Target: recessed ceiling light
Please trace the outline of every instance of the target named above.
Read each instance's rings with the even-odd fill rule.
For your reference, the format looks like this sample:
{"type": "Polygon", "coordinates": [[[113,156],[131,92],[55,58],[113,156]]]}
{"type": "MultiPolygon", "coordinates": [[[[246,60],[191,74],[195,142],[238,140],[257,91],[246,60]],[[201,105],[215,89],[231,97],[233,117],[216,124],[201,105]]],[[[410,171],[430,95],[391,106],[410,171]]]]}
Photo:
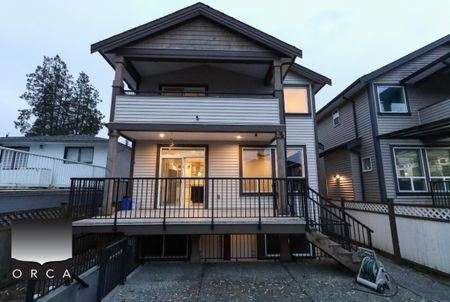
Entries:
{"type": "Polygon", "coordinates": [[[166,136],[165,135],[164,133],[160,133],[159,135],[161,138],[166,136]]]}
{"type": "Polygon", "coordinates": [[[235,137],[238,139],[242,139],[242,136],[239,135],[235,137]]]}

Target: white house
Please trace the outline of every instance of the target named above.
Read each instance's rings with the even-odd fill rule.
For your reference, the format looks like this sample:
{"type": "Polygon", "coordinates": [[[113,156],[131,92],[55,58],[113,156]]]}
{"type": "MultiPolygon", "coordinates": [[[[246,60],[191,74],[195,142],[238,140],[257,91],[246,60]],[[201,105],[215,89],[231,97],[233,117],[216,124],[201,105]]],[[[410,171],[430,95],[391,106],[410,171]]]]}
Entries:
{"type": "MultiPolygon", "coordinates": [[[[107,156],[108,140],[103,138],[85,135],[69,136],[41,136],[19,137],[0,137],[0,187],[7,187],[67,187],[70,183],[70,177],[105,177],[107,156]]],[[[120,143],[119,150],[118,176],[128,178],[131,153],[131,148],[120,143]]]]}

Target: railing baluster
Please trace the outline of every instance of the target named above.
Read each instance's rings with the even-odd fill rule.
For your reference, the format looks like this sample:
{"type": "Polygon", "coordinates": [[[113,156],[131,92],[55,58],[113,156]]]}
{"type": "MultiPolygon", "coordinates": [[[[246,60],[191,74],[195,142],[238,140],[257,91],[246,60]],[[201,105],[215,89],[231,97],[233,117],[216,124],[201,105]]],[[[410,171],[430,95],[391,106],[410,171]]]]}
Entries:
{"type": "Polygon", "coordinates": [[[212,183],[211,194],[212,194],[211,203],[211,229],[215,228],[214,227],[214,204],[215,198],[214,193],[215,195],[215,188],[214,179],[215,178],[211,179],[212,183]]]}
{"type": "Polygon", "coordinates": [[[261,223],[262,225],[261,216],[261,193],[260,184],[260,180],[258,177],[258,208],[259,216],[258,214],[259,219],[258,224],[258,229],[261,230],[261,223]]]}

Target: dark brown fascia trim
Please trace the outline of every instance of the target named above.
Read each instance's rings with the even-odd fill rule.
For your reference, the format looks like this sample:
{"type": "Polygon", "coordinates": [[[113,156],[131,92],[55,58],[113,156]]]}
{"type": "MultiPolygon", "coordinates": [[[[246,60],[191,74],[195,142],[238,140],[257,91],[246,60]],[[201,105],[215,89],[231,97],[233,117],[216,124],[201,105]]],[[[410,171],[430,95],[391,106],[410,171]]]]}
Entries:
{"type": "Polygon", "coordinates": [[[140,26],[111,37],[91,45],[91,53],[98,51],[108,51],[162,31],[170,28],[197,17],[204,17],[214,22],[226,27],[259,43],[289,56],[302,56],[302,51],[299,49],[276,38],[246,24],[212,8],[202,3],[195,4],[140,26]]]}
{"type": "Polygon", "coordinates": [[[275,53],[266,51],[235,51],[213,50],[195,50],[173,49],[162,49],[140,48],[119,48],[114,53],[119,56],[123,56],[130,60],[142,60],[155,59],[159,60],[163,59],[184,60],[188,59],[191,60],[220,60],[227,61],[231,60],[242,61],[248,61],[265,62],[272,61],[278,57],[275,53]]]}
{"type": "Polygon", "coordinates": [[[293,71],[292,72],[311,80],[316,83],[321,84],[326,84],[331,86],[332,84],[332,80],[312,70],[300,65],[296,63],[293,63],[290,68],[289,71],[293,71]]]}
{"type": "Polygon", "coordinates": [[[161,131],[184,132],[251,132],[268,133],[285,131],[286,129],[285,125],[219,125],[197,124],[146,124],[116,123],[112,122],[107,124],[107,128],[110,130],[129,131],[161,131]]]}
{"type": "Polygon", "coordinates": [[[443,67],[438,69],[436,72],[440,70],[446,66],[446,61],[449,57],[450,59],[450,52],[446,54],[435,60],[429,64],[426,65],[415,72],[404,78],[399,82],[402,84],[407,84],[408,81],[412,79],[429,69],[440,63],[444,64],[444,66],[443,67]]]}

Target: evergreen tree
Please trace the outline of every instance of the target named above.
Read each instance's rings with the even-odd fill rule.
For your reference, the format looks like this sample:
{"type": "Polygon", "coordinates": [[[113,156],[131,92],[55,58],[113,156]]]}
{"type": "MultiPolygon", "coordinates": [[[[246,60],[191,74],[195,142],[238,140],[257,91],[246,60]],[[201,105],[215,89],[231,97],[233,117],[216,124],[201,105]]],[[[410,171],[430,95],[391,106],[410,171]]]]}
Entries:
{"type": "Polygon", "coordinates": [[[73,96],[70,117],[70,126],[71,134],[80,135],[78,134],[94,135],[98,133],[102,126],[102,120],[104,117],[101,112],[97,109],[97,105],[102,101],[99,98],[99,93],[90,82],[87,73],[81,72],[73,88],[73,96]]]}
{"type": "Polygon", "coordinates": [[[16,128],[26,135],[44,135],[97,134],[102,126],[101,119],[104,117],[96,107],[100,101],[98,97],[98,91],[90,84],[88,76],[84,73],[80,73],[78,80],[74,83],[65,63],[58,55],[53,58],[45,57],[42,65],[36,68],[35,72],[27,75],[26,92],[20,97],[29,103],[30,108],[19,110],[18,120],[14,122],[16,128]]]}

